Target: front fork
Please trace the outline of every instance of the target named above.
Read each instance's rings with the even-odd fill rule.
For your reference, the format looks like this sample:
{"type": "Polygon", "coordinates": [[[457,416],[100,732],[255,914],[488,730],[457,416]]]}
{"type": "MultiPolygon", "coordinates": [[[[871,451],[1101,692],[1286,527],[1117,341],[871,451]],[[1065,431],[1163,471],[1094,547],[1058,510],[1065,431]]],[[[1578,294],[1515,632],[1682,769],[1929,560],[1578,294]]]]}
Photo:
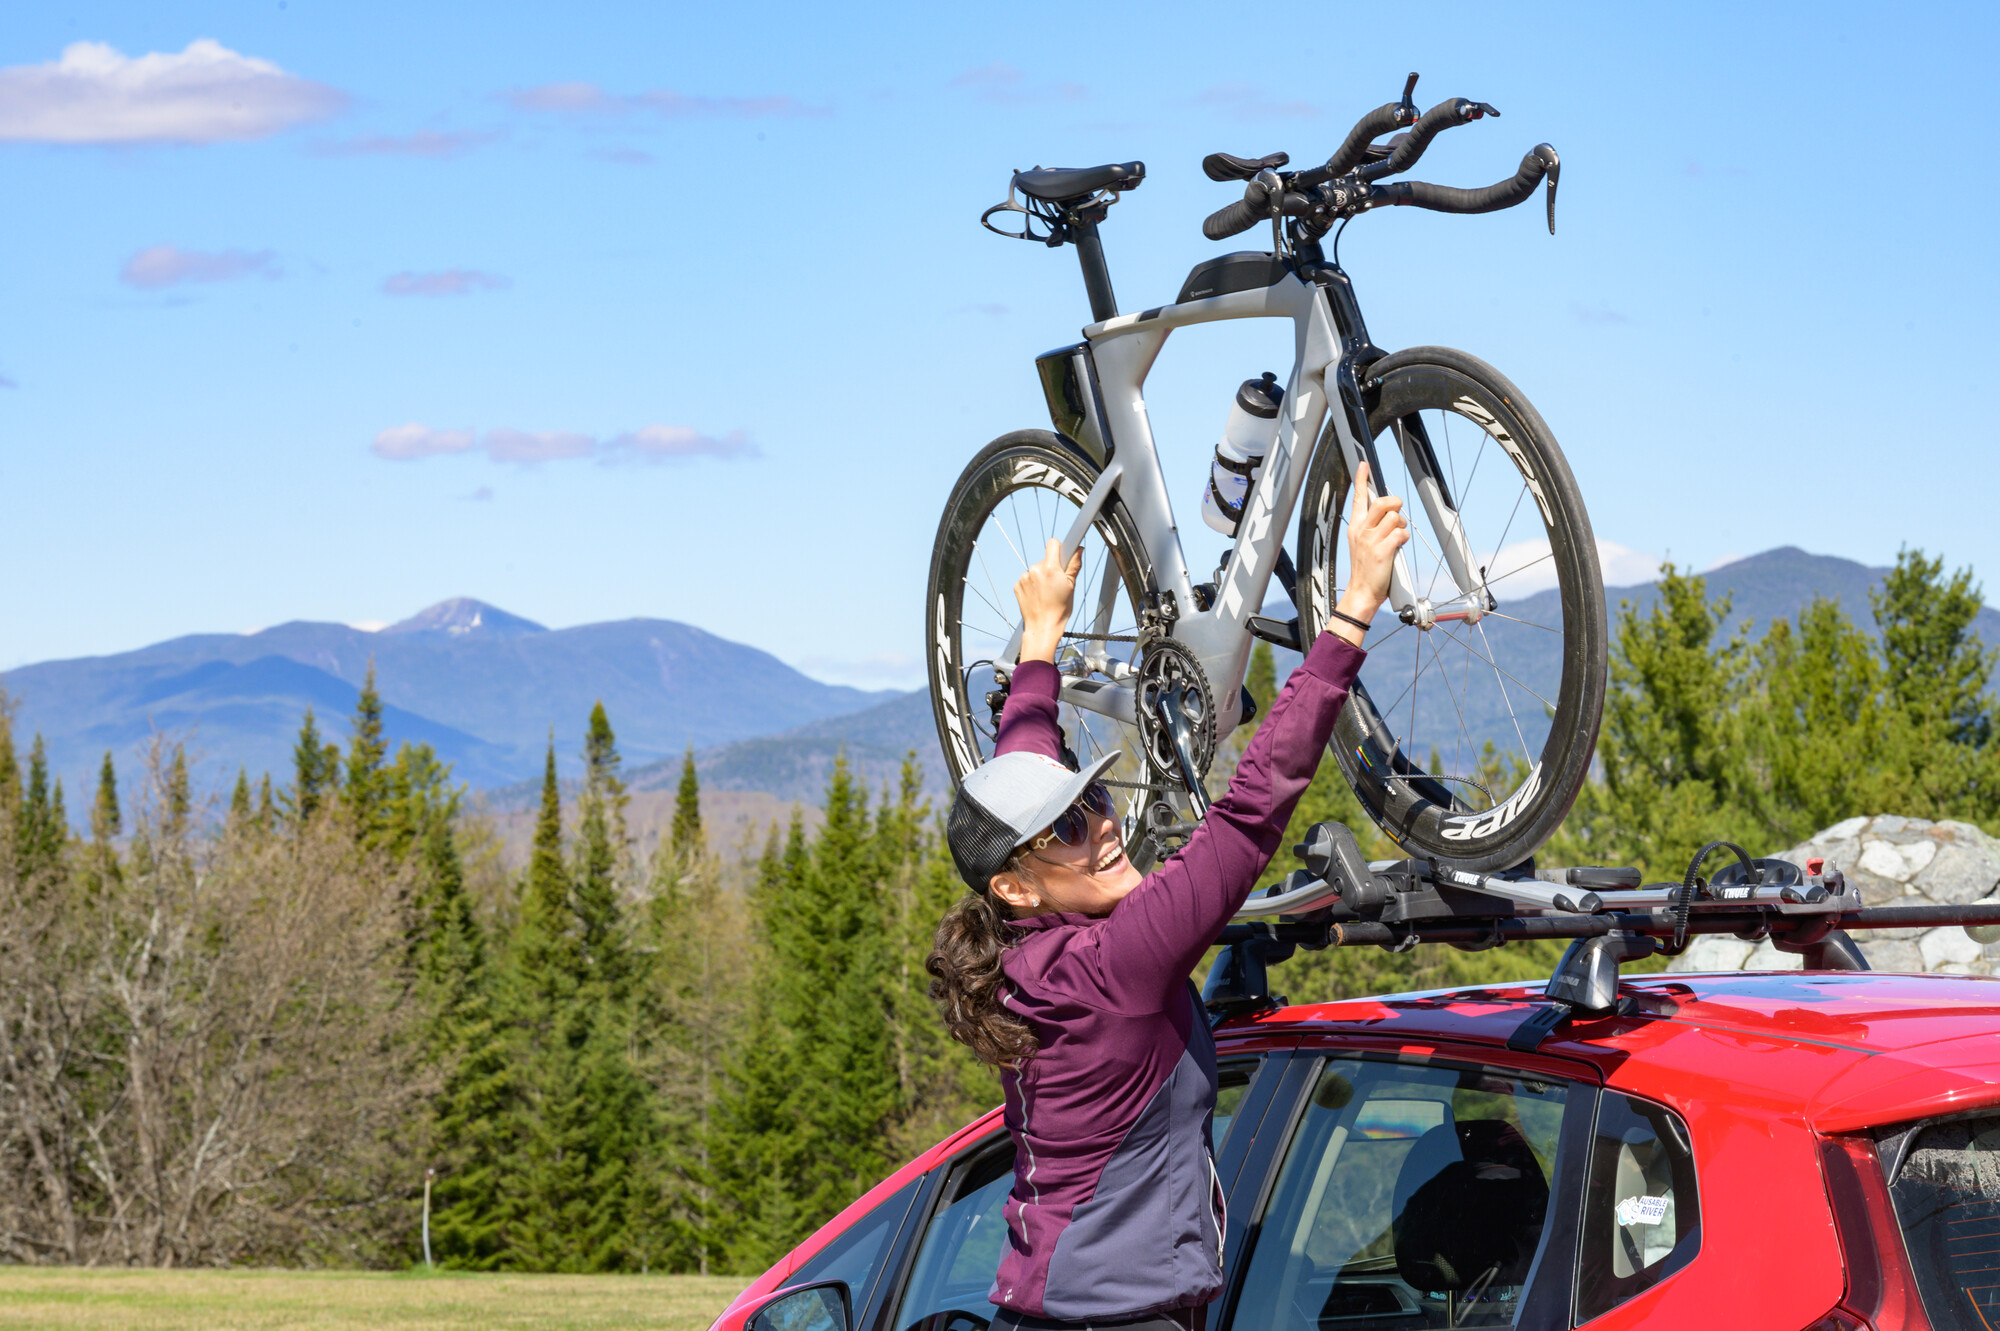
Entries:
{"type": "MultiPolygon", "coordinates": [[[[1402,458],[1442,549],[1438,551],[1460,595],[1437,602],[1417,594],[1407,554],[1399,548],[1392,564],[1389,606],[1403,622],[1426,630],[1438,622],[1458,620],[1475,623],[1496,606],[1485,586],[1484,569],[1479,567],[1420,417],[1395,421],[1392,427],[1402,458]]],[[[1331,377],[1353,446],[1346,460],[1351,476],[1363,459],[1369,464],[1372,494],[1381,493],[1382,463],[1370,428],[1361,380],[1368,367],[1386,354],[1370,340],[1349,277],[1335,265],[1315,265],[1312,277],[1327,294],[1342,353],[1331,377]]]]}

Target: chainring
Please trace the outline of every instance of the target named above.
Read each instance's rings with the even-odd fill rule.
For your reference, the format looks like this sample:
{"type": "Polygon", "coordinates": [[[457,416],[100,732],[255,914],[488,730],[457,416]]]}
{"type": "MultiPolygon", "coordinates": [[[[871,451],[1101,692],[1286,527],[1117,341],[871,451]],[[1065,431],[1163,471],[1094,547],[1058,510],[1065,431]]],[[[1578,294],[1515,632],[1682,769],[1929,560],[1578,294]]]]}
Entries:
{"type": "Polygon", "coordinates": [[[1199,778],[1206,776],[1216,752],[1215,706],[1212,689],[1197,658],[1183,643],[1171,638],[1151,636],[1141,645],[1141,660],[1135,689],[1136,721],[1145,746],[1147,762],[1156,775],[1178,787],[1184,780],[1170,734],[1158,713],[1158,699],[1175,690],[1183,691],[1182,707],[1192,735],[1192,758],[1199,778]]]}

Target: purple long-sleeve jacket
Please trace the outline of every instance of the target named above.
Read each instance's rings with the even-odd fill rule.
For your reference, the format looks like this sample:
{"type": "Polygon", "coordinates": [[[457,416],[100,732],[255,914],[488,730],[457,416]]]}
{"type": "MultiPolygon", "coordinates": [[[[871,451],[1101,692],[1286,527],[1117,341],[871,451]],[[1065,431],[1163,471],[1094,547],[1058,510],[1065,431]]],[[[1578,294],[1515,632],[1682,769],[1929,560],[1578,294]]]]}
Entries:
{"type": "MultiPolygon", "coordinates": [[[[1066,1320],[1119,1318],[1207,1304],[1220,1293],[1224,1215],[1210,1132],[1218,1085],[1214,1047],[1189,973],[1248,894],[1277,849],[1294,807],[1313,776],[1365,653],[1327,632],[1293,672],[1240,762],[1229,788],[1177,856],[1146,878],[1104,918],[1050,913],[1013,922],[1025,935],[1003,956],[1003,1002],[1030,1022],[1041,1048],[1021,1069],[1004,1071],[1005,1120],[1015,1143],[1015,1183],[1005,1208],[1010,1238],[989,1300],[1027,1315],[1066,1320]]],[[[1023,662],[1015,672],[999,727],[998,750],[1059,754],[1057,671],[1046,662],[1023,662]]]]}

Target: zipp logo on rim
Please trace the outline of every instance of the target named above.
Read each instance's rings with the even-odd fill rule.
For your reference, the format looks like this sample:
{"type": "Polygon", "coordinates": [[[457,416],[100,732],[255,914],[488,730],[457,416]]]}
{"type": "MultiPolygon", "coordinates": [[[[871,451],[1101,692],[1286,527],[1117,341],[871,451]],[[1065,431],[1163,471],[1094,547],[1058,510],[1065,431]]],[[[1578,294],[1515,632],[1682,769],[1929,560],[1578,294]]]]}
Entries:
{"type": "Polygon", "coordinates": [[[1455,841],[1469,841],[1489,836],[1509,826],[1525,809],[1539,789],[1541,766],[1538,762],[1527,776],[1520,787],[1506,802],[1495,808],[1476,814],[1451,816],[1440,820],[1440,830],[1444,838],[1455,841]]]}
{"type": "Polygon", "coordinates": [[[1534,495],[1546,525],[1554,526],[1555,520],[1541,482],[1523,448],[1484,406],[1470,396],[1462,395],[1452,404],[1456,411],[1477,423],[1508,452],[1517,465],[1529,490],[1534,495]]]}
{"type": "Polygon", "coordinates": [[[1014,484],[1038,485],[1053,489],[1081,506],[1087,498],[1087,492],[1072,479],[1050,464],[1029,458],[1022,458],[1015,463],[1012,478],[1014,484]]]}
{"type": "MultiPolygon", "coordinates": [[[[937,692],[946,714],[947,727],[955,759],[961,772],[970,772],[978,765],[968,740],[968,728],[961,706],[961,688],[942,688],[937,692]]],[[[936,609],[937,630],[934,645],[939,679],[958,679],[953,659],[948,629],[949,622],[945,596],[940,592],[936,609]]]]}

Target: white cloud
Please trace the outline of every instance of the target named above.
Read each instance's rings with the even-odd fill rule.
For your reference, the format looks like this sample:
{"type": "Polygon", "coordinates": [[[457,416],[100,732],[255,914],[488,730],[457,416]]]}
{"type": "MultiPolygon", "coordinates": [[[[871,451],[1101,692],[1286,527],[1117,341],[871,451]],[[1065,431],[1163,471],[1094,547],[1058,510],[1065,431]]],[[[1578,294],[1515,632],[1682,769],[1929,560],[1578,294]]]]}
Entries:
{"type": "Polygon", "coordinates": [[[507,428],[486,430],[480,444],[494,461],[529,464],[590,456],[596,451],[596,442],[590,435],[564,431],[530,432],[507,428]]]}
{"type": "Polygon", "coordinates": [[[182,52],[126,56],[105,43],[77,42],[65,48],[57,62],[0,68],[0,140],[75,144],[160,142],[203,143],[259,139],[342,110],[349,99],[337,89],[289,73],[269,61],[243,56],[207,38],[192,41],[182,52]]]}
{"type": "MultiPolygon", "coordinates": [[[[476,436],[472,430],[438,430],[414,423],[379,431],[370,449],[378,457],[393,461],[408,461],[439,455],[481,450],[493,461],[527,465],[581,458],[594,458],[605,464],[633,461],[660,462],[703,456],[727,459],[761,456],[746,432],[738,429],[721,436],[708,435],[687,426],[650,425],[600,441],[592,435],[570,431],[533,432],[503,427],[489,429],[476,436]]],[[[491,488],[483,487],[472,498],[491,499],[491,488]]]]}
{"type": "Polygon", "coordinates": [[[395,274],[384,280],[381,290],[386,294],[396,296],[425,296],[432,297],[468,294],[476,290],[500,290],[510,285],[505,277],[476,270],[454,269],[420,274],[408,271],[395,274]]]}
{"type": "Polygon", "coordinates": [[[389,621],[379,620],[358,621],[347,623],[348,627],[367,633],[377,633],[389,626],[389,621]]]}
{"type": "Polygon", "coordinates": [[[744,431],[736,430],[720,437],[705,435],[687,426],[650,425],[637,431],[620,434],[606,443],[603,453],[607,460],[626,458],[656,462],[679,458],[698,456],[730,457],[757,456],[758,452],[744,431]]]}
{"type": "Polygon", "coordinates": [[[310,151],[319,156],[410,156],[433,159],[455,158],[497,139],[497,132],[445,131],[425,130],[406,135],[375,135],[315,144],[310,151]]]}
{"type": "MultiPolygon", "coordinates": [[[[1506,545],[1485,560],[1490,585],[1502,601],[1522,598],[1556,586],[1557,578],[1550,543],[1543,536],[1506,545]]],[[[1605,587],[1629,586],[1652,582],[1658,575],[1660,557],[1600,539],[1597,543],[1601,574],[1605,587]]]]}
{"type": "Polygon", "coordinates": [[[1257,83],[1239,82],[1212,86],[1193,98],[1194,105],[1218,109],[1234,119],[1246,121],[1264,120],[1276,117],[1289,118],[1312,117],[1320,114],[1319,107],[1299,99],[1274,100],[1265,86],[1257,83]]]}
{"type": "Polygon", "coordinates": [[[980,100],[997,105],[1016,106],[1032,104],[1079,102],[1087,99],[1088,93],[1084,85],[1066,82],[1030,86],[1021,70],[1003,62],[998,61],[964,71],[950,80],[949,86],[967,89],[980,100]]]}
{"type": "Polygon", "coordinates": [[[502,99],[516,110],[574,115],[613,115],[648,111],[664,118],[765,118],[827,115],[829,109],[809,107],[790,95],[740,97],[692,95],[660,88],[635,94],[613,94],[589,82],[559,82],[508,91],[502,99]]]}
{"type": "Polygon", "coordinates": [[[376,456],[389,460],[406,461],[431,456],[469,451],[475,443],[472,430],[437,430],[414,423],[383,430],[374,439],[371,450],[376,456]]]}
{"type": "Polygon", "coordinates": [[[274,279],[281,274],[272,251],[246,251],[234,249],[211,253],[181,249],[175,245],[163,244],[140,250],[127,260],[118,275],[121,282],[145,290],[156,290],[187,282],[214,283],[256,275],[274,279]]]}

